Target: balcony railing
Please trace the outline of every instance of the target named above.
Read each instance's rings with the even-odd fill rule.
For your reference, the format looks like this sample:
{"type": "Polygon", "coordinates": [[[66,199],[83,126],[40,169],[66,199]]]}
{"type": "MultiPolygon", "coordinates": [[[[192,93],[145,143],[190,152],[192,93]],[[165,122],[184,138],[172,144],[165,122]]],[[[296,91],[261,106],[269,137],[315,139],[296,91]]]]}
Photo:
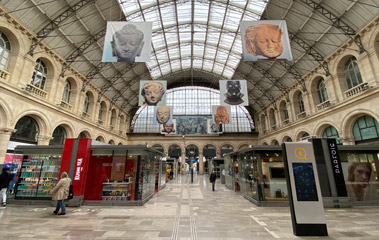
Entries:
{"type": "Polygon", "coordinates": [[[368,83],[362,83],[344,92],[346,96],[346,97],[350,97],[362,92],[367,91],[365,90],[369,89],[368,83]]]}
{"type": "Polygon", "coordinates": [[[70,104],[66,102],[62,101],[61,100],[60,106],[70,111],[71,111],[73,106],[70,104]]]}
{"type": "Polygon", "coordinates": [[[45,91],[41,89],[36,87],[36,86],[29,84],[27,84],[25,90],[33,94],[45,99],[47,98],[47,92],[45,92],[45,91]]]}
{"type": "Polygon", "coordinates": [[[306,112],[305,111],[298,114],[297,115],[297,119],[301,119],[306,117],[306,112]]]}
{"type": "Polygon", "coordinates": [[[7,71],[0,69],[0,79],[7,81],[8,81],[10,77],[10,73],[7,72],[7,71]]]}
{"type": "Polygon", "coordinates": [[[329,100],[325,101],[317,105],[317,109],[320,110],[321,110],[330,106],[331,106],[331,104],[329,100]]]}

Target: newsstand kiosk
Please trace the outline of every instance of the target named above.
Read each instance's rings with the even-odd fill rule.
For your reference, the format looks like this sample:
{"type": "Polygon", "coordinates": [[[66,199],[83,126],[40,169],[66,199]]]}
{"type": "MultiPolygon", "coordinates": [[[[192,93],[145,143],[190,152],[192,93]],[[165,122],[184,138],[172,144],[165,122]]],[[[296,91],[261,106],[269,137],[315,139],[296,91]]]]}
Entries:
{"type": "Polygon", "coordinates": [[[18,174],[19,177],[16,186],[16,191],[15,200],[51,200],[51,196],[50,191],[57,182],[63,172],[67,172],[72,181],[74,198],[68,201],[68,206],[91,205],[142,205],[153,196],[156,183],[161,187],[165,185],[164,176],[161,170],[156,171],[156,166],[162,165],[162,159],[165,154],[143,145],[110,145],[104,144],[88,139],[66,139],[64,146],[23,146],[17,149],[20,152],[24,152],[21,170],[18,174]]]}

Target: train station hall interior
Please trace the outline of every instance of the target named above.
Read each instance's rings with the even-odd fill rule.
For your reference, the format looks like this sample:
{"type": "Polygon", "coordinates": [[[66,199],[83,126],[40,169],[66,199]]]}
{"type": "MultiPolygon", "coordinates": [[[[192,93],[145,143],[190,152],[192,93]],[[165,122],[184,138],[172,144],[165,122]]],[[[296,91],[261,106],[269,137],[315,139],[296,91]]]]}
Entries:
{"type": "Polygon", "coordinates": [[[379,0],[0,0],[0,169],[13,174],[6,187],[1,181],[0,239],[231,239],[379,239],[379,32],[379,0]],[[61,177],[66,171],[73,187],[73,198],[66,201],[66,215],[55,215],[51,191],[61,177]]]}

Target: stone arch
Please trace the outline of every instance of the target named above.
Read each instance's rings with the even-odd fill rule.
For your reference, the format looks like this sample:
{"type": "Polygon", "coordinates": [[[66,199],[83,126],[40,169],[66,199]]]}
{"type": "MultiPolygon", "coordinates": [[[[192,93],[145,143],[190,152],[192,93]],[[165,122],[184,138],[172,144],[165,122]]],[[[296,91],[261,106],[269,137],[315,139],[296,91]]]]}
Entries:
{"type": "Polygon", "coordinates": [[[275,112],[274,108],[270,108],[268,111],[268,117],[269,125],[269,129],[271,129],[271,130],[276,128],[277,122],[276,124],[275,112]]]}
{"type": "Polygon", "coordinates": [[[108,144],[115,145],[115,143],[113,139],[110,139],[108,142],[108,144]]]}
{"type": "Polygon", "coordinates": [[[323,79],[325,83],[326,79],[327,78],[323,75],[319,74],[315,74],[311,80],[310,79],[309,88],[311,93],[311,97],[315,107],[319,104],[321,103],[319,99],[319,97],[317,89],[319,83],[321,79],[323,79]]]}
{"type": "MultiPolygon", "coordinates": [[[[67,80],[71,85],[71,93],[69,105],[70,104],[74,106],[76,103],[76,102],[78,99],[81,92],[80,87],[78,83],[79,82],[75,77],[71,76],[66,76],[64,80],[63,86],[63,90],[64,88],[67,80]]],[[[63,97],[63,91],[62,93],[62,99],[63,97]]]]}
{"type": "Polygon", "coordinates": [[[280,145],[279,141],[278,140],[274,138],[274,139],[271,140],[271,144],[269,145],[280,145]]]}
{"type": "Polygon", "coordinates": [[[46,115],[40,111],[36,110],[30,110],[20,113],[17,117],[16,115],[16,119],[12,124],[14,125],[11,127],[15,128],[16,124],[22,117],[27,116],[31,117],[37,122],[39,129],[39,135],[42,136],[50,136],[52,135],[52,131],[50,122],[46,115]]]}
{"type": "Polygon", "coordinates": [[[330,126],[334,127],[337,131],[341,135],[339,127],[334,123],[330,121],[326,120],[325,121],[319,122],[315,127],[315,132],[312,134],[314,135],[321,138],[323,133],[327,127],[328,128],[330,126]]]}
{"type": "Polygon", "coordinates": [[[123,145],[123,143],[121,142],[119,142],[118,145],[123,145]]]}
{"type": "Polygon", "coordinates": [[[56,124],[52,127],[52,134],[56,128],[56,127],[61,126],[65,130],[67,134],[67,138],[74,138],[76,137],[74,133],[74,128],[75,128],[73,124],[71,122],[65,120],[61,121],[56,124]]]}
{"type": "MultiPolygon", "coordinates": [[[[300,108],[298,99],[300,94],[302,94],[304,93],[300,90],[298,89],[295,91],[294,92],[292,96],[292,101],[295,113],[296,117],[300,112],[300,108]]],[[[303,94],[303,99],[304,99],[304,95],[303,94]]]]}
{"type": "Polygon", "coordinates": [[[372,117],[378,121],[379,117],[378,115],[373,112],[369,110],[365,110],[360,109],[353,111],[352,111],[347,114],[342,120],[341,125],[342,126],[341,128],[343,132],[343,138],[346,138],[353,141],[354,137],[353,132],[353,127],[355,122],[361,117],[367,115],[372,117]]]}
{"type": "Polygon", "coordinates": [[[103,134],[99,134],[96,138],[95,140],[98,141],[105,143],[106,143],[106,140],[104,136],[101,135],[103,134]]]}
{"type": "Polygon", "coordinates": [[[180,151],[180,153],[178,152],[174,152],[175,154],[176,156],[176,154],[179,155],[180,158],[184,151],[184,149],[181,145],[177,144],[172,144],[168,146],[167,149],[167,155],[170,156],[170,155],[173,156],[173,153],[170,151],[173,151],[169,149],[173,148],[181,150],[180,151]]]}
{"type": "Polygon", "coordinates": [[[1,99],[0,100],[0,127],[10,127],[9,125],[10,123],[10,119],[12,119],[12,112],[11,112],[9,107],[7,103],[1,99]]]}
{"type": "Polygon", "coordinates": [[[282,139],[282,144],[284,142],[288,142],[288,139],[292,139],[290,140],[293,141],[293,138],[289,137],[291,136],[285,135],[282,139]]]}
{"type": "Polygon", "coordinates": [[[302,130],[298,130],[296,134],[295,133],[296,139],[294,140],[299,141],[300,141],[300,139],[305,135],[303,134],[307,134],[311,135],[309,131],[304,129],[300,129],[302,130]]]}
{"type": "Polygon", "coordinates": [[[86,135],[87,138],[92,139],[93,134],[91,130],[87,128],[84,128],[80,130],[76,136],[79,137],[79,136],[82,132],[85,136],[86,135]]]}
{"type": "Polygon", "coordinates": [[[156,149],[157,148],[162,148],[163,149],[163,153],[166,153],[164,154],[168,153],[168,151],[166,148],[165,150],[165,146],[161,144],[156,144],[158,143],[154,144],[153,143],[152,148],[156,149]]]}
{"type": "Polygon", "coordinates": [[[46,66],[47,70],[47,77],[44,90],[45,91],[50,94],[52,93],[52,89],[56,80],[60,78],[56,77],[58,74],[59,68],[54,60],[50,59],[52,58],[46,54],[42,52],[39,53],[35,54],[33,57],[33,63],[34,63],[32,71],[28,74],[30,74],[30,80],[32,77],[35,66],[36,63],[38,59],[42,61],[46,66]]]}
{"type": "MultiPolygon", "coordinates": [[[[348,88],[345,77],[344,72],[345,66],[348,61],[349,60],[354,57],[356,59],[357,59],[358,68],[361,69],[363,69],[362,68],[359,63],[359,56],[358,52],[355,52],[351,50],[348,50],[338,58],[337,59],[334,68],[334,72],[336,73],[337,79],[338,82],[341,89],[340,90],[342,93],[349,89],[348,88]]],[[[364,80],[362,77],[362,81],[364,82],[364,80]]]]}
{"type": "Polygon", "coordinates": [[[26,54],[26,50],[27,51],[25,46],[27,45],[23,39],[27,39],[27,37],[12,27],[11,28],[12,25],[7,24],[3,22],[0,22],[0,31],[4,33],[10,42],[11,47],[10,58],[9,58],[7,67],[6,71],[13,73],[14,72],[16,67],[17,57],[18,56],[26,54]]]}
{"type": "Polygon", "coordinates": [[[249,144],[245,142],[246,143],[240,143],[238,146],[237,150],[248,148],[249,148],[249,144]]]}
{"type": "Polygon", "coordinates": [[[262,145],[268,145],[267,142],[264,141],[262,145]]]}

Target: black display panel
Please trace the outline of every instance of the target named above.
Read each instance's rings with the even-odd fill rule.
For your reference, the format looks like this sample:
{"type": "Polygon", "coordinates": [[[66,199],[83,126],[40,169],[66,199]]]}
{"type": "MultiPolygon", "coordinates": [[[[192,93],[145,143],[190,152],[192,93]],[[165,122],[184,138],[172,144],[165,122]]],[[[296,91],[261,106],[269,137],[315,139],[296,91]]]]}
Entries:
{"type": "Polygon", "coordinates": [[[280,167],[271,167],[270,170],[271,178],[285,178],[285,175],[284,168],[280,167]]]}
{"type": "Polygon", "coordinates": [[[313,168],[312,163],[292,163],[296,191],[297,201],[318,201],[318,198],[313,168]]]}

